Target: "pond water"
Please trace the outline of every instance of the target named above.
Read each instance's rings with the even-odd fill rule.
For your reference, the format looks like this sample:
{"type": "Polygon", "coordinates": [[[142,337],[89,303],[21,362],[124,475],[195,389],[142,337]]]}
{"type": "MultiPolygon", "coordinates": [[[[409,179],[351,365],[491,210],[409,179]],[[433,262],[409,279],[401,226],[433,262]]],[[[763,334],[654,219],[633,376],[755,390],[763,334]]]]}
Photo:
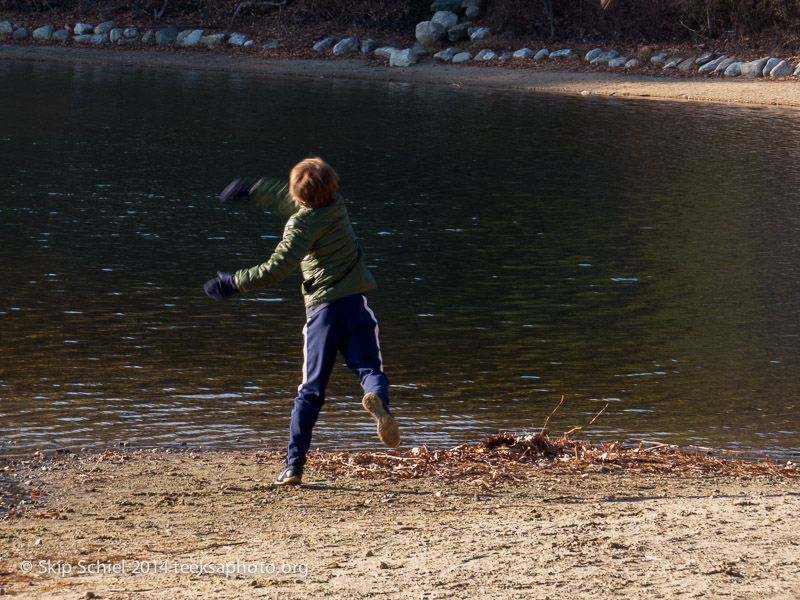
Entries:
{"type": "MultiPolygon", "coordinates": [[[[230,270],[262,263],[279,239],[284,222],[271,214],[220,207],[217,193],[235,176],[284,175],[297,160],[319,153],[337,169],[357,234],[380,287],[369,296],[380,321],[384,357],[405,446],[478,442],[491,432],[538,430],[563,395],[565,402],[548,423],[554,435],[587,423],[608,402],[608,410],[579,436],[594,440],[652,441],[780,452],[800,448],[800,169],[800,124],[797,111],[466,90],[459,88],[4,62],[0,64],[0,255],[4,273],[0,307],[0,454],[127,443],[137,446],[199,445],[208,448],[283,446],[302,361],[301,331],[304,320],[298,274],[267,290],[219,304],[205,297],[201,285],[219,269],[230,270]]],[[[372,422],[360,407],[360,387],[344,366],[337,365],[313,443],[320,450],[376,448],[372,422]]]]}

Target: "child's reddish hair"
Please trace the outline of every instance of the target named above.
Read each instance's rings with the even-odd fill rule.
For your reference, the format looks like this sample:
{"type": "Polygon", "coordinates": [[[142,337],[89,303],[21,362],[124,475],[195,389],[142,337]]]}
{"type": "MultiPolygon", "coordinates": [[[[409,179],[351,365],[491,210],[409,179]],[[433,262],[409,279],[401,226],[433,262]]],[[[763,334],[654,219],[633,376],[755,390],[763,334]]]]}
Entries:
{"type": "Polygon", "coordinates": [[[319,208],[329,205],[333,200],[338,189],[338,175],[329,164],[318,157],[312,157],[299,162],[290,172],[289,193],[294,201],[304,206],[312,208],[319,208]]]}

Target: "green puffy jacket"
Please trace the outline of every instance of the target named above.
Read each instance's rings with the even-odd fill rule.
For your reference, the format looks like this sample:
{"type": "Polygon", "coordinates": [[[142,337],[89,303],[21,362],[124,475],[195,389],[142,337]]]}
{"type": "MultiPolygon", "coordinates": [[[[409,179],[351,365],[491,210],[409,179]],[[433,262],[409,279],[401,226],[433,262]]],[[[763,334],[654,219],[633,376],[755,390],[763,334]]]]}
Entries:
{"type": "Polygon", "coordinates": [[[322,208],[306,208],[294,202],[288,192],[288,182],[263,178],[256,182],[250,191],[250,204],[288,218],[282,238],[269,260],[252,268],[240,270],[235,273],[235,282],[242,293],[269,286],[282,280],[299,266],[303,277],[302,289],[306,308],[354,294],[364,293],[376,287],[375,280],[366,268],[363,253],[358,244],[342,196],[338,194],[330,205],[322,208]]]}

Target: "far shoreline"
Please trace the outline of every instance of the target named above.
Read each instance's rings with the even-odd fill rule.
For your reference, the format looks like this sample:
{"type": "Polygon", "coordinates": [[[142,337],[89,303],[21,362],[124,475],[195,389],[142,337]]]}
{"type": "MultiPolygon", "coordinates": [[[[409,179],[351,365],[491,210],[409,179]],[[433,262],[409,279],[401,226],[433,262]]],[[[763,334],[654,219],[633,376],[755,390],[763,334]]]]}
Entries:
{"type": "Polygon", "coordinates": [[[274,77],[314,78],[428,85],[441,85],[470,89],[504,90],[528,93],[543,93],[573,96],[578,95],[668,101],[695,102],[800,108],[800,80],[733,79],[710,76],[674,77],[546,69],[533,69],[486,66],[455,65],[426,61],[409,68],[398,68],[360,59],[268,59],[237,54],[177,53],[31,45],[0,44],[0,61],[25,61],[41,63],[61,63],[115,67],[213,72],[274,77]]]}

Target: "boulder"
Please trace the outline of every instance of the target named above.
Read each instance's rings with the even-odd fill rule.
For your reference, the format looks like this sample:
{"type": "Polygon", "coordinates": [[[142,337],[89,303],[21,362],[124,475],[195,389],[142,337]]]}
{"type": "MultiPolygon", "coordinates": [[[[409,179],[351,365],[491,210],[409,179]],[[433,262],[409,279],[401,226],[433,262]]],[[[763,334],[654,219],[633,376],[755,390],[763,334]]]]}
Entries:
{"type": "Polygon", "coordinates": [[[455,55],[452,60],[453,64],[457,64],[469,61],[472,59],[472,54],[468,52],[460,52],[455,55]]]}
{"type": "Polygon", "coordinates": [[[53,32],[51,40],[57,40],[61,41],[69,39],[72,35],[68,29],[60,29],[53,32]]]}
{"type": "Polygon", "coordinates": [[[628,62],[628,58],[623,56],[619,56],[612,59],[608,61],[609,67],[614,68],[618,68],[624,66],[628,62]]]}
{"type": "Polygon", "coordinates": [[[768,78],[771,72],[781,61],[781,59],[775,58],[769,58],[762,71],[762,76],[768,78]]]}
{"type": "Polygon", "coordinates": [[[434,54],[434,59],[445,62],[450,62],[455,55],[455,50],[451,47],[447,48],[447,49],[434,54]]]}
{"type": "Polygon", "coordinates": [[[209,49],[213,50],[221,47],[225,41],[225,33],[216,33],[202,36],[199,43],[209,49]]]}
{"type": "Polygon", "coordinates": [[[533,57],[535,53],[531,49],[527,48],[523,48],[518,50],[513,53],[513,58],[518,59],[528,59],[533,57]]]}
{"type": "Polygon", "coordinates": [[[155,40],[156,44],[161,45],[165,45],[169,44],[174,43],[177,39],[179,32],[177,28],[166,28],[158,30],[155,34],[155,40]]]}
{"type": "Polygon", "coordinates": [[[450,41],[455,43],[469,39],[469,33],[467,24],[460,24],[447,29],[447,36],[450,41]]]}
{"type": "Polygon", "coordinates": [[[176,39],[177,45],[187,47],[194,46],[198,44],[202,38],[203,34],[203,30],[199,29],[193,30],[186,30],[179,33],[176,39]]]}
{"type": "Polygon", "coordinates": [[[90,42],[94,44],[103,44],[109,42],[109,34],[92,34],[90,37],[90,42]]]}
{"type": "Polygon", "coordinates": [[[792,75],[795,76],[800,76],[800,64],[798,64],[792,75]]]}
{"type": "Polygon", "coordinates": [[[725,60],[721,61],[719,65],[715,68],[714,73],[720,74],[724,74],[728,67],[733,64],[737,62],[735,58],[726,58],[725,60]]]}
{"type": "Polygon", "coordinates": [[[741,63],[740,68],[740,73],[743,78],[757,78],[762,77],[762,74],[764,67],[769,59],[767,58],[763,58],[757,60],[741,63]]]}
{"type": "Polygon", "coordinates": [[[711,52],[706,52],[697,58],[695,62],[696,65],[701,66],[706,64],[714,59],[714,54],[711,52]]]}
{"type": "Polygon", "coordinates": [[[368,54],[373,52],[378,46],[377,42],[372,39],[368,39],[360,41],[360,52],[364,54],[368,54]]]}
{"type": "Polygon", "coordinates": [[[123,38],[123,28],[114,28],[109,31],[109,39],[112,43],[116,43],[123,38]]]}
{"type": "Polygon", "coordinates": [[[32,38],[35,40],[51,40],[54,30],[53,25],[46,25],[35,29],[32,33],[32,38]]]}
{"type": "Polygon", "coordinates": [[[663,64],[666,60],[668,56],[668,53],[658,53],[650,58],[650,60],[651,64],[656,65],[663,64]]]}
{"type": "Polygon", "coordinates": [[[75,25],[73,29],[73,33],[77,36],[89,34],[93,32],[93,26],[86,23],[80,22],[75,25]]]}
{"type": "Polygon", "coordinates": [[[611,50],[606,52],[602,52],[594,57],[590,62],[590,64],[599,64],[608,63],[612,60],[617,58],[619,55],[618,51],[614,50],[611,50]]]}
{"type": "Polygon", "coordinates": [[[236,46],[245,46],[252,45],[253,40],[250,39],[247,35],[239,33],[232,33],[228,39],[228,44],[236,46]]]}
{"type": "Polygon", "coordinates": [[[498,56],[493,50],[488,49],[481,50],[475,55],[474,60],[479,61],[483,61],[492,60],[498,58],[498,56]]]}
{"type": "Polygon", "coordinates": [[[678,63],[676,67],[678,71],[686,71],[690,70],[695,63],[697,57],[690,57],[678,63]]]}
{"type": "Polygon", "coordinates": [[[147,30],[143,35],[141,40],[143,44],[151,44],[155,43],[155,32],[152,30],[147,30]]]}
{"type": "Polygon", "coordinates": [[[107,35],[111,30],[115,24],[113,20],[109,20],[102,23],[93,28],[93,33],[97,35],[107,35]]]}
{"type": "Polygon", "coordinates": [[[333,37],[328,37],[314,44],[313,49],[318,52],[325,52],[333,48],[335,41],[333,37]]]}
{"type": "Polygon", "coordinates": [[[483,40],[487,38],[491,35],[491,30],[486,27],[479,27],[474,29],[470,34],[470,40],[474,42],[483,40]]]}
{"type": "Polygon", "coordinates": [[[77,35],[72,37],[73,41],[83,43],[87,43],[91,42],[94,35],[95,34],[81,34],[83,35],[77,35]]]}
{"type": "Polygon", "coordinates": [[[457,14],[453,12],[449,11],[437,11],[431,19],[431,22],[438,23],[443,26],[446,30],[451,28],[457,25],[459,18],[457,14]]]}
{"type": "Polygon", "coordinates": [[[393,47],[378,47],[374,52],[375,55],[386,59],[390,59],[392,53],[400,49],[393,47]]]}
{"type": "Polygon", "coordinates": [[[390,66],[397,67],[407,67],[412,66],[418,62],[418,55],[411,49],[404,49],[402,50],[396,50],[391,53],[389,60],[390,66]]]}
{"type": "Polygon", "coordinates": [[[563,49],[552,52],[548,55],[550,59],[562,58],[566,58],[574,56],[574,51],[571,49],[563,49]]]}
{"type": "Polygon", "coordinates": [[[483,11],[480,7],[476,6],[471,6],[466,8],[464,13],[466,18],[470,20],[475,20],[481,17],[483,11]]]}
{"type": "Polygon", "coordinates": [[[745,63],[734,61],[726,68],[724,74],[729,77],[737,77],[741,75],[741,66],[745,63]]]}
{"type": "Polygon", "coordinates": [[[29,35],[28,31],[24,27],[20,27],[13,31],[12,36],[13,39],[17,40],[28,39],[29,35]]]}
{"type": "Polygon", "coordinates": [[[430,21],[424,21],[417,24],[415,31],[416,40],[425,46],[432,46],[436,44],[446,36],[446,29],[441,24],[430,21]]]}
{"type": "Polygon", "coordinates": [[[0,21],[0,38],[5,37],[13,33],[14,28],[10,21],[6,20],[4,21],[0,21]]]}
{"type": "Polygon", "coordinates": [[[698,70],[699,73],[709,73],[714,71],[722,62],[728,58],[727,55],[722,55],[700,66],[698,70]]]}
{"type": "Polygon", "coordinates": [[[337,56],[351,54],[360,51],[361,44],[359,38],[355,37],[349,37],[343,39],[333,46],[332,53],[337,56]]]}
{"type": "Polygon", "coordinates": [[[639,60],[635,58],[629,60],[624,64],[625,68],[634,68],[638,66],[639,64],[639,60]]]}
{"type": "Polygon", "coordinates": [[[444,11],[448,11],[459,14],[463,11],[462,0],[435,0],[430,6],[430,10],[433,12],[444,11]]]}
{"type": "Polygon", "coordinates": [[[534,60],[541,60],[545,58],[548,58],[550,54],[549,50],[547,48],[543,48],[538,51],[534,56],[534,60]]]}
{"type": "Polygon", "coordinates": [[[678,64],[680,64],[684,59],[683,57],[676,55],[671,56],[671,57],[664,61],[662,68],[666,70],[667,69],[676,68],[678,64]]]}
{"type": "Polygon", "coordinates": [[[125,28],[123,31],[123,36],[126,38],[136,38],[138,34],[138,29],[134,27],[129,27],[131,28],[125,28]]]}
{"type": "Polygon", "coordinates": [[[585,55],[584,60],[587,62],[591,62],[603,53],[603,50],[600,48],[595,48],[591,50],[585,55]]]}
{"type": "Polygon", "coordinates": [[[773,78],[779,78],[786,77],[792,74],[792,69],[788,62],[784,60],[782,60],[769,72],[769,76],[773,78]]]}
{"type": "Polygon", "coordinates": [[[500,61],[501,60],[509,60],[513,57],[513,53],[510,51],[505,51],[498,57],[500,61]]]}

